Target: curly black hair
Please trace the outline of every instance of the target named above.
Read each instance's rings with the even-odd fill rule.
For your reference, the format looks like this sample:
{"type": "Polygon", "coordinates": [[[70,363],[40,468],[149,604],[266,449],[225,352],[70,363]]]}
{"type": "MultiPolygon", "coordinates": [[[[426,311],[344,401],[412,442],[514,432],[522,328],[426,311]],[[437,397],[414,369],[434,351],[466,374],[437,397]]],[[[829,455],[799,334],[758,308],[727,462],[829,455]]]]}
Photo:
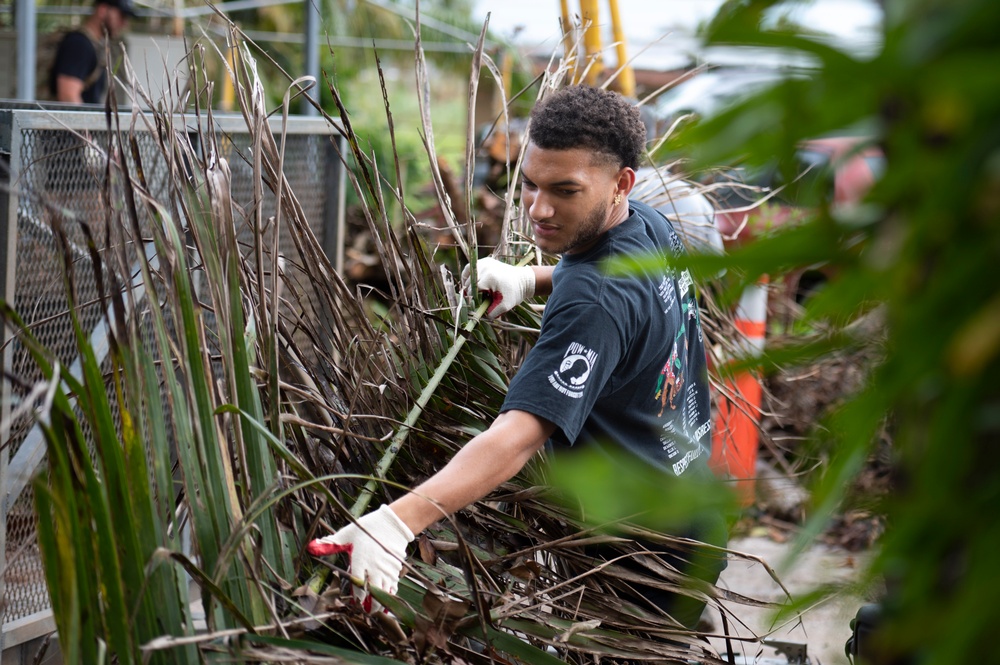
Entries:
{"type": "Polygon", "coordinates": [[[621,95],[615,92],[584,85],[575,85],[558,90],[537,104],[531,112],[530,141],[542,149],[561,150],[587,147],[618,168],[627,166],[636,170],[645,147],[646,129],[638,109],[621,95]]]}

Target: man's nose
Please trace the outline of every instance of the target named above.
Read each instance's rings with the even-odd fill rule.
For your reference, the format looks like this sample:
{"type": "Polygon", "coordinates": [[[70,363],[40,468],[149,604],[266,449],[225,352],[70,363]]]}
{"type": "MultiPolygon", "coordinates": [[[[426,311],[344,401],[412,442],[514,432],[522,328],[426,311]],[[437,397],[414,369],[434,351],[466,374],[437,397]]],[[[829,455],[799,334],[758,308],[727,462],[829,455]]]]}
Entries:
{"type": "Polygon", "coordinates": [[[530,198],[528,202],[528,213],[532,220],[537,221],[541,221],[550,218],[554,213],[553,207],[548,201],[546,196],[540,192],[535,192],[530,198]]]}

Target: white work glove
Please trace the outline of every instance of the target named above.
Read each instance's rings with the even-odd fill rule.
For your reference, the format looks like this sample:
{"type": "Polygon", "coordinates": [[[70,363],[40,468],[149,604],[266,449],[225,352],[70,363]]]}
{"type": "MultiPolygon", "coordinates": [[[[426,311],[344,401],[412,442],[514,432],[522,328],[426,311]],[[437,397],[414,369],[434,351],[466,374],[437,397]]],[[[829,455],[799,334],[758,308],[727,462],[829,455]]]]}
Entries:
{"type": "MultiPolygon", "coordinates": [[[[491,299],[491,303],[486,312],[487,317],[492,319],[500,316],[534,295],[535,285],[535,274],[530,266],[513,266],[487,257],[477,261],[477,290],[486,291],[491,299]]],[[[468,285],[469,281],[470,268],[467,264],[463,270],[463,284],[468,285]]]]}
{"type": "MultiPolygon", "coordinates": [[[[414,539],[414,535],[402,520],[386,505],[382,505],[378,510],[365,515],[353,523],[342,528],[332,535],[309,542],[306,549],[312,556],[326,556],[346,552],[349,558],[348,572],[352,577],[392,594],[396,593],[402,564],[406,557],[406,546],[414,539]]],[[[355,586],[352,593],[366,612],[376,611],[382,607],[368,592],[367,588],[355,586]]]]}

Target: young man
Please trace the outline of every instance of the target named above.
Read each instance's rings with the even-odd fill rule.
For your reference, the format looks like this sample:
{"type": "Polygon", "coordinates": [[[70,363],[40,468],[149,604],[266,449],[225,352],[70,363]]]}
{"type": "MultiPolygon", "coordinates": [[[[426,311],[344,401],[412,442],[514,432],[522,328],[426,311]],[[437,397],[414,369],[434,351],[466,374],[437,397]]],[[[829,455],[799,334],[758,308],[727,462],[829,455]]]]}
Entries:
{"type": "MultiPolygon", "coordinates": [[[[604,259],[618,255],[681,252],[682,243],[667,220],[653,209],[628,200],[647,136],[636,108],[616,93],[579,85],[556,92],[536,106],[531,115],[529,142],[522,166],[522,202],[540,249],[562,257],[556,267],[514,267],[486,258],[479,262],[478,289],[492,292],[491,316],[498,316],[532,295],[549,295],[538,339],[511,384],[499,416],[486,431],[472,439],[447,465],[413,491],[327,537],[309,542],[308,551],[318,557],[344,551],[351,553],[351,575],[393,593],[396,589],[406,545],[427,526],[483,497],[516,474],[549,440],[556,447],[598,446],[618,454],[631,454],[662,471],[665,483],[682,474],[710,475],[706,464],[711,437],[706,360],[693,288],[687,272],[677,275],[663,268],[642,276],[611,277],[601,268],[604,259]]],[[[704,605],[680,610],[667,599],[656,601],[682,623],[694,627],[704,605]]],[[[725,544],[725,529],[721,517],[710,535],[715,544],[725,544]]],[[[700,576],[714,583],[720,568],[700,576]]]]}
{"type": "Polygon", "coordinates": [[[102,103],[107,87],[107,80],[105,58],[105,38],[116,39],[127,26],[128,19],[135,15],[131,0],[96,0],[93,11],[78,31],[68,32],[58,46],[50,77],[50,91],[56,101],[75,103],[102,103]]]}

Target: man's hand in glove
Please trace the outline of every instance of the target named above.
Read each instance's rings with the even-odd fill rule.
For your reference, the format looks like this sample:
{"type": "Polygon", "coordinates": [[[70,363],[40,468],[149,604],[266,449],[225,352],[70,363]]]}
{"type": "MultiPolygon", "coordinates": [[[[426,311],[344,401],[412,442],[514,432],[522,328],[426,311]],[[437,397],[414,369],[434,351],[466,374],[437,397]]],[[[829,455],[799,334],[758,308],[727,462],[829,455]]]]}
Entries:
{"type": "MultiPolygon", "coordinates": [[[[349,558],[348,572],[354,578],[392,594],[396,593],[402,564],[406,556],[406,547],[414,538],[414,534],[386,504],[376,511],[366,514],[357,521],[342,528],[333,535],[311,541],[307,546],[307,551],[314,556],[326,556],[346,552],[349,558]]],[[[367,613],[382,607],[364,588],[355,586],[352,592],[367,613]]]]}
{"type": "MultiPolygon", "coordinates": [[[[530,266],[513,266],[488,257],[477,261],[477,290],[486,291],[491,299],[491,303],[486,313],[489,318],[496,318],[509,311],[535,293],[535,274],[530,266]]],[[[468,265],[463,269],[463,284],[468,284],[470,269],[468,265]]]]}

